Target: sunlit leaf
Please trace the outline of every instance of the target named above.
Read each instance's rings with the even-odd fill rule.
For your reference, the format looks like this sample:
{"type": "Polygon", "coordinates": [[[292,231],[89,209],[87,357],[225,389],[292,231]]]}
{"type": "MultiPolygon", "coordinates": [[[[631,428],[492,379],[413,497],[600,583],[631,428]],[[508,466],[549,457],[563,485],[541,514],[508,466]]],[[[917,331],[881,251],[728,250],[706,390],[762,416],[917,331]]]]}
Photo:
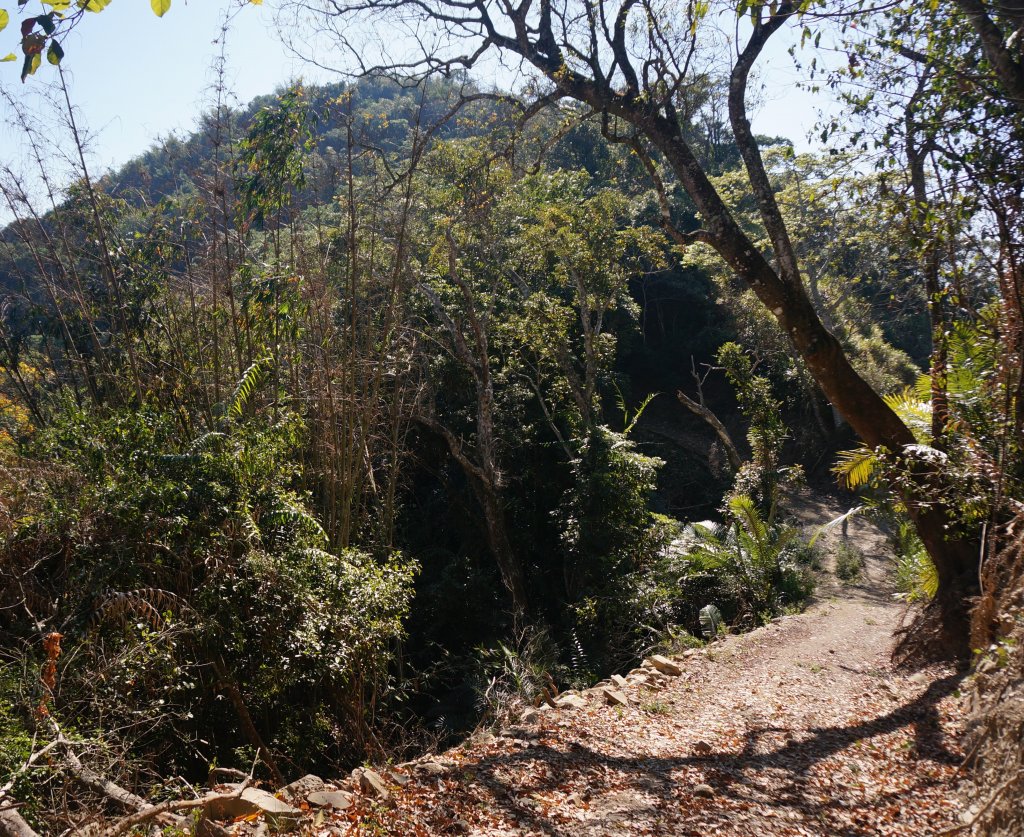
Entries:
{"type": "Polygon", "coordinates": [[[15,61],[17,57],[14,53],[8,53],[7,55],[0,59],[0,63],[11,62],[15,61]]]}
{"type": "Polygon", "coordinates": [[[51,41],[47,51],[47,59],[50,64],[55,66],[59,65],[64,56],[64,52],[60,44],[55,41],[51,41]]]}
{"type": "Polygon", "coordinates": [[[150,0],[150,4],[153,11],[158,17],[162,17],[171,7],[171,0],[150,0]]]}
{"type": "Polygon", "coordinates": [[[8,12],[4,9],[0,9],[0,31],[6,28],[9,22],[10,17],[8,12]]]}

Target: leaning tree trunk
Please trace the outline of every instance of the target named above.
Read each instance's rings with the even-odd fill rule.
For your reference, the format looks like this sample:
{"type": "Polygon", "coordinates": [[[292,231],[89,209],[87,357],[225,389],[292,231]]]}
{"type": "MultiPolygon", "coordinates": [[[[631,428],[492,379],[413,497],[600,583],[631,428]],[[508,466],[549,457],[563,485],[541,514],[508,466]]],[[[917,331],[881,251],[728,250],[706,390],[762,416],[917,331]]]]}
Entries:
{"type": "Polygon", "coordinates": [[[869,447],[884,448],[903,461],[913,484],[903,494],[916,530],[936,566],[941,589],[932,606],[943,629],[944,652],[950,656],[961,656],[968,651],[969,622],[965,600],[977,591],[974,572],[977,549],[976,539],[957,534],[951,511],[942,503],[941,475],[924,472],[905,456],[908,448],[917,442],[905,424],[853,367],[839,342],[824,326],[805,289],[794,249],[746,114],[745,97],[749,73],[768,38],[794,14],[792,3],[781,3],[778,12],[756,26],[730,77],[729,110],[734,136],[744,162],[754,196],[773,247],[776,266],[772,266],[737,223],[682,134],[679,120],[638,98],[624,95],[601,82],[551,68],[550,75],[566,94],[630,124],[660,152],[699,211],[704,227],[687,238],[711,245],[773,315],[828,400],[832,403],[869,447]]]}

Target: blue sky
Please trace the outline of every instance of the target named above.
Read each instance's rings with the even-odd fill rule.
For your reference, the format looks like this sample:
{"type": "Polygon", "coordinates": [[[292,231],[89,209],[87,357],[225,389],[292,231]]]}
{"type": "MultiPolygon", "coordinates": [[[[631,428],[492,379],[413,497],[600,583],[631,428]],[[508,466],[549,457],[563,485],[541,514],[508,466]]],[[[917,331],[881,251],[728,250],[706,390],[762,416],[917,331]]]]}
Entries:
{"type": "MultiPolygon", "coordinates": [[[[97,172],[123,163],[172,131],[188,131],[209,103],[213,62],[221,48],[219,41],[225,11],[236,11],[226,38],[229,88],[240,103],[269,92],[299,75],[312,82],[328,76],[290,54],[277,37],[273,21],[274,0],[238,8],[240,0],[174,0],[171,10],[162,18],[155,17],[147,0],[114,0],[100,15],[89,15],[65,42],[65,70],[81,121],[93,136],[91,165],[97,172]]],[[[785,52],[788,43],[781,38],[771,45],[764,62],[762,105],[754,120],[755,131],[791,137],[801,149],[807,148],[804,138],[816,120],[816,108],[827,100],[796,89],[799,78],[785,52]]],[[[22,85],[18,80],[20,62],[0,64],[0,86],[36,110],[54,92],[50,86],[54,72],[45,62],[37,75],[22,85]]],[[[17,130],[5,123],[0,126],[0,161],[7,162],[23,153],[17,130]]],[[[0,0],[11,12],[11,26],[0,35],[0,54],[10,51],[17,38],[16,0],[0,0]]],[[[0,117],[7,124],[11,107],[0,101],[0,117]]]]}
{"type": "MultiPolygon", "coordinates": [[[[210,101],[211,67],[220,50],[219,38],[225,11],[237,9],[237,0],[175,0],[164,18],[156,18],[147,0],[114,0],[100,15],[88,15],[65,42],[65,71],[70,83],[72,99],[90,130],[98,135],[92,149],[97,164],[104,167],[123,162],[172,130],[189,130],[210,101]]],[[[227,37],[228,85],[242,103],[273,89],[297,75],[312,77],[314,73],[286,52],[274,33],[272,7],[247,5],[235,13],[227,37]]],[[[46,63],[22,86],[18,81],[20,63],[0,64],[0,84],[29,104],[53,94],[47,87],[54,71],[46,63]]],[[[16,36],[15,21],[0,37],[0,49],[6,54],[16,36]]],[[[11,6],[13,19],[15,0],[0,0],[0,6],[11,6]]],[[[1,136],[6,146],[7,129],[1,136]]]]}

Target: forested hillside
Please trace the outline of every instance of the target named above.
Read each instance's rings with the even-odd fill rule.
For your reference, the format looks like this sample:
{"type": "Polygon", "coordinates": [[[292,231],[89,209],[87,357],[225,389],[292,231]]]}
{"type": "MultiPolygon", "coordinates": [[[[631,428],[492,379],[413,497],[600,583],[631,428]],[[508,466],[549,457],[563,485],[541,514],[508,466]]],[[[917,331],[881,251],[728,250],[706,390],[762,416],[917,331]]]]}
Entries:
{"type": "MultiPolygon", "coordinates": [[[[450,0],[351,3],[287,2],[323,32],[374,23],[434,31],[435,47],[391,65],[341,37],[373,71],[326,87],[293,83],[242,108],[214,107],[188,136],[166,138],[116,172],[92,173],[77,130],[58,140],[16,110],[38,170],[30,179],[3,160],[0,189],[11,223],[0,232],[0,764],[0,834],[129,833],[120,816],[165,801],[178,814],[222,773],[278,788],[304,774],[342,775],[361,763],[409,759],[569,690],[584,690],[656,653],[676,654],[802,611],[824,578],[857,584],[866,559],[846,528],[862,516],[887,534],[894,594],[909,608],[892,651],[901,665],[977,666],[971,768],[988,801],[965,822],[980,833],[1015,833],[1014,795],[1024,784],[1019,738],[1023,436],[1021,224],[1024,78],[1019,9],[971,1],[831,11],[816,4],[531,4],[494,6],[450,0]],[[746,102],[761,51],[774,34],[798,32],[794,53],[834,90],[841,114],[822,124],[819,151],[797,153],[791,138],[754,135],[746,102]],[[497,91],[476,81],[472,63],[490,50],[533,68],[531,86],[497,91]],[[800,501],[840,493],[844,516],[798,528],[800,501]],[[47,163],[58,151],[77,171],[67,186],[50,181],[47,163]],[[824,57],[821,34],[836,40],[842,61],[824,57]],[[723,20],[739,40],[722,54],[723,20]]],[[[50,3],[38,18],[21,12],[26,75],[48,72],[37,60],[89,11],[50,3]]]]}

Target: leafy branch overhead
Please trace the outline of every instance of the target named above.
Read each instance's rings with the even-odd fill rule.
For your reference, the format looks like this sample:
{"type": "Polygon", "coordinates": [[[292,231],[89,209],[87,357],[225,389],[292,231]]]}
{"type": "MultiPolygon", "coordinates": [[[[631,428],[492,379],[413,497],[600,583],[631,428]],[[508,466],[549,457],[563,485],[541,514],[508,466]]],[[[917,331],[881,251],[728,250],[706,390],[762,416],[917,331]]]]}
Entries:
{"type": "MultiPolygon", "coordinates": [[[[79,22],[86,13],[101,13],[111,4],[110,0],[40,0],[42,5],[51,8],[47,13],[23,18],[20,27],[21,38],[19,44],[23,59],[21,77],[23,82],[40,68],[44,53],[50,65],[59,66],[65,54],[62,44],[66,36],[79,22]]],[[[172,0],[149,0],[153,13],[162,18],[171,8],[172,0]]],[[[10,24],[11,14],[6,9],[0,8],[0,32],[10,24]]],[[[12,51],[0,58],[0,63],[17,61],[17,55],[12,51]]],[[[29,0],[17,0],[19,14],[29,4],[29,0]]],[[[244,0],[253,5],[262,5],[263,0],[244,0]]]]}

